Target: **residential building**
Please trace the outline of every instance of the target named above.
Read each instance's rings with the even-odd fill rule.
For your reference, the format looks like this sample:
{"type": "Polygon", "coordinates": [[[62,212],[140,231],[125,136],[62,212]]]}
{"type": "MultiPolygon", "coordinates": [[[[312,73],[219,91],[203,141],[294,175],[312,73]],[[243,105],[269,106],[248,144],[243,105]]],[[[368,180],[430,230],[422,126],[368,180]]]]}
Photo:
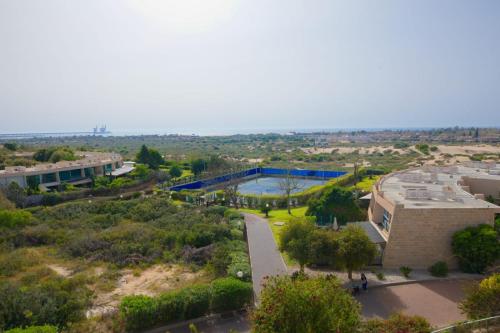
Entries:
{"type": "Polygon", "coordinates": [[[446,167],[426,166],[393,173],[381,178],[374,186],[368,210],[369,223],[382,237],[384,241],[381,245],[383,252],[381,260],[385,268],[398,268],[402,266],[408,266],[415,269],[424,269],[439,261],[446,261],[451,269],[457,268],[457,261],[452,252],[452,237],[454,233],[467,227],[482,224],[494,225],[495,214],[500,214],[500,207],[485,200],[487,198],[500,198],[500,165],[494,163],[471,162],[460,165],[446,167]]]}
{"type": "Polygon", "coordinates": [[[15,182],[24,188],[30,186],[27,184],[36,184],[43,188],[49,189],[57,186],[64,182],[75,185],[80,185],[90,183],[93,176],[100,176],[105,175],[118,176],[129,172],[134,169],[133,165],[128,164],[124,164],[121,155],[114,153],[88,152],[82,152],[80,159],[73,161],[62,161],[55,163],[42,163],[29,167],[18,166],[8,167],[0,171],[0,187],[7,187],[11,182],[15,182]]]}

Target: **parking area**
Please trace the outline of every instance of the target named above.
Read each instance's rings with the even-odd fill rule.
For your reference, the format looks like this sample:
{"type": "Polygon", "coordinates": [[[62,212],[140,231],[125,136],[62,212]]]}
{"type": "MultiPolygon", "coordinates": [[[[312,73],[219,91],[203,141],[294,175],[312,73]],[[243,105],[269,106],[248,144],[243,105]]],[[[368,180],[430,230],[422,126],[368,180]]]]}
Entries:
{"type": "Polygon", "coordinates": [[[425,317],[434,327],[441,327],[454,322],[461,321],[466,319],[465,315],[461,313],[458,304],[464,297],[464,289],[473,281],[469,280],[440,280],[436,281],[432,281],[408,284],[374,288],[365,293],[361,293],[357,298],[361,303],[363,316],[368,318],[375,317],[387,318],[391,314],[395,312],[400,312],[410,315],[419,315],[425,317]]]}

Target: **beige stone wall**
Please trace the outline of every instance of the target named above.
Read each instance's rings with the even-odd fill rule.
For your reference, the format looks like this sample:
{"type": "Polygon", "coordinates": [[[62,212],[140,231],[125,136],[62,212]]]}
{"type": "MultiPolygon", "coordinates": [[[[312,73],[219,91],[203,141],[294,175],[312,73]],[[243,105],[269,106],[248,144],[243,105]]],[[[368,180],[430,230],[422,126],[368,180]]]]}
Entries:
{"type": "Polygon", "coordinates": [[[396,207],[392,219],[391,228],[383,259],[383,267],[388,268],[398,268],[402,266],[408,266],[414,269],[426,269],[437,261],[446,261],[451,269],[457,268],[457,262],[452,253],[451,248],[452,237],[455,232],[469,226],[481,224],[494,224],[494,210],[486,208],[455,208],[451,209],[441,208],[412,209],[396,207]]]}
{"type": "Polygon", "coordinates": [[[468,187],[469,185],[470,192],[475,194],[477,193],[484,194],[486,198],[489,194],[495,198],[500,198],[500,180],[492,179],[484,179],[472,178],[464,177],[463,180],[468,187]]]}

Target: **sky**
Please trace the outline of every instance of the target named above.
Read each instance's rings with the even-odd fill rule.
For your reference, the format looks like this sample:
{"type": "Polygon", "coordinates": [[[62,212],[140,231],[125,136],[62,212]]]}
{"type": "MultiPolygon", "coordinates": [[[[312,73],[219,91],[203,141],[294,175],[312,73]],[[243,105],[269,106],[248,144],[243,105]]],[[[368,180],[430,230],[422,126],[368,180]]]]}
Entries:
{"type": "Polygon", "coordinates": [[[0,133],[26,132],[81,131],[90,130],[96,125],[106,124],[112,132],[218,133],[260,131],[271,129],[388,128],[405,127],[500,126],[500,1],[492,0],[335,1],[257,0],[0,0],[0,133]]]}

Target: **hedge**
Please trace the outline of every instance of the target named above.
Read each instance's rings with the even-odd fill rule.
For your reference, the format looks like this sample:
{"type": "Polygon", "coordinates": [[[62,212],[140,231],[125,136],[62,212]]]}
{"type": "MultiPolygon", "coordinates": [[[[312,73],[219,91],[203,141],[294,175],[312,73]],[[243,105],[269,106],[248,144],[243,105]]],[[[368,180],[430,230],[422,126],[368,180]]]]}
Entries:
{"type": "Polygon", "coordinates": [[[119,308],[121,316],[125,321],[127,331],[132,332],[143,330],[157,325],[168,324],[175,321],[190,319],[217,312],[241,309],[251,301],[253,293],[251,284],[231,277],[214,280],[211,284],[201,284],[192,286],[176,291],[167,292],[156,297],[152,297],[141,295],[126,296],[122,301],[119,308]]]}
{"type": "Polygon", "coordinates": [[[214,281],[212,284],[212,290],[211,309],[215,312],[220,312],[243,308],[251,298],[253,292],[252,285],[234,278],[223,278],[214,281]]]}

